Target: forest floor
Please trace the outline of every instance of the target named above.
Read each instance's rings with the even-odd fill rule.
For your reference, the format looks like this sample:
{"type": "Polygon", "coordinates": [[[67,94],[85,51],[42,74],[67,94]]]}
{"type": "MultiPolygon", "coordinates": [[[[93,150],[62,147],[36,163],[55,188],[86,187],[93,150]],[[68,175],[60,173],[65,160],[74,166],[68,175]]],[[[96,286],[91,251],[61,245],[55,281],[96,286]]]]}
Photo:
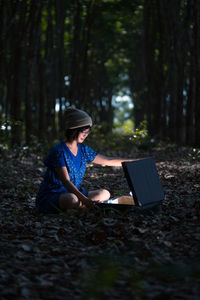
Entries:
{"type": "MultiPolygon", "coordinates": [[[[42,158],[36,154],[16,156],[14,154],[2,152],[0,158],[0,190],[1,194],[0,209],[0,299],[83,299],[87,300],[104,299],[112,300],[119,299],[200,299],[200,162],[198,158],[193,160],[183,152],[166,149],[155,149],[154,151],[142,153],[124,153],[123,156],[136,157],[144,157],[153,156],[156,160],[157,166],[164,190],[166,198],[161,212],[156,214],[140,215],[130,210],[124,212],[99,209],[91,210],[85,209],[71,210],[67,214],[45,215],[38,212],[35,207],[35,196],[42,178],[43,169],[42,158]]],[[[128,187],[121,168],[103,167],[89,164],[85,177],[85,189],[105,187],[110,190],[112,194],[128,194],[128,187]]],[[[116,155],[121,154],[114,152],[108,154],[116,155]]]]}

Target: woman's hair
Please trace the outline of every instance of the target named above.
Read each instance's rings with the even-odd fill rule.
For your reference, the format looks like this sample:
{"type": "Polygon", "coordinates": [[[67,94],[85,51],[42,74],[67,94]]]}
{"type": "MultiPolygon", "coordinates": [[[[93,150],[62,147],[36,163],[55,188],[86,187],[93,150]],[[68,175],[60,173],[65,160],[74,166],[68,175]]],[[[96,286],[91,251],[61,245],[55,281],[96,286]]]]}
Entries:
{"type": "Polygon", "coordinates": [[[65,135],[67,142],[72,142],[72,141],[77,139],[80,132],[81,132],[87,129],[91,128],[91,126],[89,125],[87,126],[81,127],[73,129],[66,129],[65,134],[65,135]]]}

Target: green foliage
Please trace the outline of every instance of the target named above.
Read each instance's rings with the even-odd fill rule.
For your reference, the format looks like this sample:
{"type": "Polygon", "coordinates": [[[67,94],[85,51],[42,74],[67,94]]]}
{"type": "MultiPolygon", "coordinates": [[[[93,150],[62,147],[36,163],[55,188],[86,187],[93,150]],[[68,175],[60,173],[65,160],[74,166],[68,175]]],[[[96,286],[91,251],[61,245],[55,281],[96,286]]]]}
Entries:
{"type": "Polygon", "coordinates": [[[23,122],[19,120],[15,120],[10,116],[6,119],[4,116],[0,121],[0,142],[3,146],[8,147],[8,146],[10,142],[11,136],[11,132],[12,128],[18,126],[22,126],[23,122]]]}
{"type": "Polygon", "coordinates": [[[150,139],[147,128],[147,121],[145,120],[141,122],[138,128],[135,129],[131,135],[130,139],[134,145],[135,144],[138,148],[150,148],[153,144],[154,146],[154,140],[150,139]]]}
{"type": "MultiPolygon", "coordinates": [[[[10,133],[11,129],[11,122],[8,122],[9,130],[5,131],[5,122],[0,128],[0,154],[2,155],[6,155],[12,152],[12,155],[21,159],[25,157],[31,156],[32,154],[37,155],[42,157],[47,154],[50,148],[54,145],[59,142],[59,140],[51,139],[50,141],[46,139],[41,142],[39,142],[37,137],[32,135],[31,138],[31,145],[29,146],[25,144],[17,145],[14,146],[16,147],[11,147],[10,141],[11,137],[10,133]]],[[[17,125],[21,125],[21,123],[17,123],[17,125]]]]}
{"type": "Polygon", "coordinates": [[[188,160],[192,161],[196,161],[200,159],[200,149],[194,148],[189,148],[188,155],[188,160]]]}
{"type": "MultiPolygon", "coordinates": [[[[126,255],[113,255],[106,253],[91,258],[91,264],[87,268],[83,274],[81,274],[81,282],[83,283],[84,293],[84,299],[104,299],[110,295],[114,295],[119,290],[120,284],[123,284],[128,292],[130,299],[146,299],[147,295],[147,286],[146,284],[149,280],[154,282],[154,286],[158,284],[160,285],[167,284],[175,284],[180,287],[188,282],[192,283],[194,278],[198,278],[200,270],[199,267],[199,260],[194,261],[192,260],[168,264],[169,265],[161,265],[153,263],[148,265],[148,268],[144,271],[135,264],[134,258],[126,255]]],[[[140,248],[139,253],[143,250],[140,248]]],[[[116,243],[114,239],[112,243],[116,243]]],[[[136,252],[134,256],[138,256],[136,252]]]]}
{"type": "MultiPolygon", "coordinates": [[[[103,299],[103,297],[107,296],[118,288],[121,282],[126,282],[126,288],[129,289],[133,297],[134,294],[134,299],[141,299],[142,296],[145,296],[146,292],[143,286],[143,281],[141,276],[134,268],[134,261],[129,261],[128,257],[124,256],[111,255],[107,253],[102,254],[92,258],[91,265],[85,272],[81,277],[83,277],[82,281],[85,293],[84,295],[84,299],[103,299]],[[133,266],[133,269],[130,269],[130,266],[133,266]]],[[[115,241],[112,242],[115,243],[115,241]]]]}
{"type": "Polygon", "coordinates": [[[111,132],[105,133],[105,124],[100,125],[98,126],[94,126],[93,131],[92,129],[92,134],[88,139],[89,144],[98,150],[104,149],[115,150],[124,150],[133,149],[133,147],[140,149],[146,149],[154,147],[156,144],[155,140],[151,139],[148,133],[147,127],[147,123],[148,122],[145,121],[141,122],[140,126],[134,130],[128,129],[130,128],[125,129],[121,128],[122,129],[113,130],[113,132],[111,132]]]}
{"type": "Polygon", "coordinates": [[[106,266],[101,266],[101,268],[97,270],[94,271],[92,275],[92,281],[90,278],[86,278],[85,283],[85,287],[87,291],[87,295],[85,299],[92,299],[93,297],[97,297],[98,299],[102,299],[101,297],[103,296],[113,288],[116,283],[118,276],[118,270],[117,266],[111,265],[104,265],[106,266]]]}
{"type": "Polygon", "coordinates": [[[169,141],[159,141],[158,145],[157,143],[157,148],[161,150],[163,149],[165,152],[170,153],[179,153],[179,156],[182,157],[189,162],[195,162],[200,161],[200,150],[199,148],[195,148],[188,146],[187,147],[178,145],[174,143],[170,143],[169,141]]]}

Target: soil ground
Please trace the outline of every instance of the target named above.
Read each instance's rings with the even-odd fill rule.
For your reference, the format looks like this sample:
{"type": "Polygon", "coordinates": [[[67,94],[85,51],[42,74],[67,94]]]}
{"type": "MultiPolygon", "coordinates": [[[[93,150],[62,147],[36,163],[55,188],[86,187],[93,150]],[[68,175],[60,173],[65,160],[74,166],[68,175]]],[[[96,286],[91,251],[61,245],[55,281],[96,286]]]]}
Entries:
{"type": "MultiPolygon", "coordinates": [[[[158,149],[152,152],[138,153],[122,153],[126,157],[146,157],[153,156],[156,160],[157,166],[166,197],[161,213],[150,213],[146,215],[139,215],[130,210],[123,212],[114,210],[88,209],[71,210],[67,214],[45,215],[38,212],[35,207],[35,198],[44,170],[41,157],[36,154],[16,156],[10,153],[2,153],[0,160],[0,190],[1,194],[0,209],[0,228],[1,232],[0,247],[0,299],[106,299],[200,299],[200,160],[192,160],[183,153],[171,151],[164,149],[158,149]]],[[[85,177],[84,185],[85,189],[106,188],[113,194],[128,194],[128,187],[121,168],[105,167],[89,164],[85,177]]],[[[118,155],[120,153],[113,152],[107,154],[118,155]]]]}

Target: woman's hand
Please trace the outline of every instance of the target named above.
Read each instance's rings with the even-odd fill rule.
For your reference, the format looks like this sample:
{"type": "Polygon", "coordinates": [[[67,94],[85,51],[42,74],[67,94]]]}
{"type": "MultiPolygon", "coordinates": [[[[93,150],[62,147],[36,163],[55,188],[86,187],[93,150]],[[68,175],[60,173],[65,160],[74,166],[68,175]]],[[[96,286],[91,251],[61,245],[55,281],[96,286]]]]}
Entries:
{"type": "Polygon", "coordinates": [[[62,168],[55,169],[56,172],[61,180],[63,184],[69,192],[74,194],[78,197],[79,201],[81,201],[83,205],[83,206],[90,207],[94,207],[94,205],[93,201],[81,193],[71,181],[70,181],[68,172],[66,167],[62,167],[62,168]]]}
{"type": "Polygon", "coordinates": [[[90,199],[86,197],[83,199],[81,199],[82,204],[86,206],[87,207],[94,207],[94,201],[93,201],[90,199]]]}

